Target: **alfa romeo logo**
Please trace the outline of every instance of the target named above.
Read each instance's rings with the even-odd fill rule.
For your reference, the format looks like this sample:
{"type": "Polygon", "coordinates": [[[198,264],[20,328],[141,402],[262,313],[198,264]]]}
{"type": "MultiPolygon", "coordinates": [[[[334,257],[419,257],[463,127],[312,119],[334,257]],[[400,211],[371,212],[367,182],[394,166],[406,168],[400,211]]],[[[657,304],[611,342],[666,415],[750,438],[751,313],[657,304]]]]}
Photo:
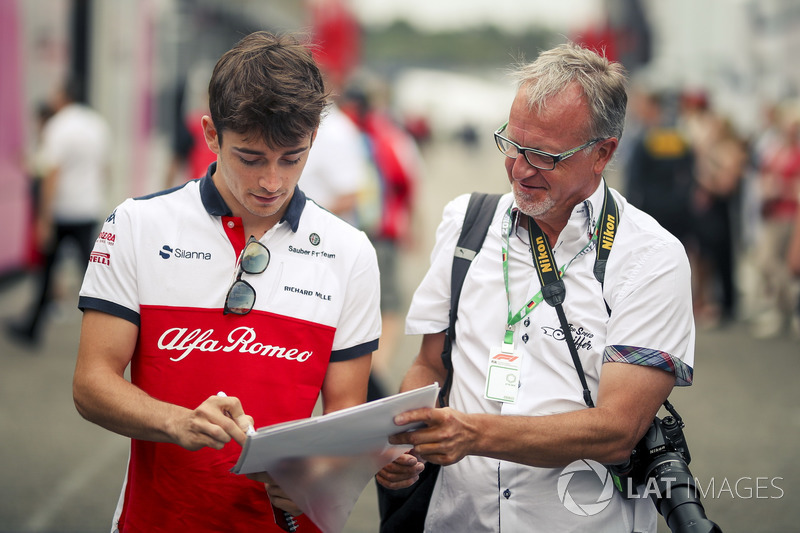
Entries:
{"type": "Polygon", "coordinates": [[[557,487],[559,499],[568,511],[580,516],[593,516],[603,511],[608,505],[613,497],[614,487],[613,479],[606,467],[592,460],[578,460],[566,466],[559,476],[557,487]]]}

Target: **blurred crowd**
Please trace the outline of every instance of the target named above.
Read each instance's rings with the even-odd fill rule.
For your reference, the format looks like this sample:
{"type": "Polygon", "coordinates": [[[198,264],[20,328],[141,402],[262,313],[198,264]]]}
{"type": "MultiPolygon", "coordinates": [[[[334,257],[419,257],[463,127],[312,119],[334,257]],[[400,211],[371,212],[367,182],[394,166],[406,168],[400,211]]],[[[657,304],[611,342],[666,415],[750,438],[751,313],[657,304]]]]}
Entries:
{"type": "Polygon", "coordinates": [[[687,91],[677,94],[659,92],[637,87],[631,90],[628,137],[622,144],[623,191],[631,202],[652,215],[683,242],[692,261],[694,309],[698,328],[722,327],[733,322],[744,322],[757,338],[766,338],[786,334],[800,337],[800,281],[791,267],[790,241],[797,217],[800,188],[800,109],[795,101],[772,102],[764,107],[762,124],[755,134],[744,135],[737,131],[731,117],[716,110],[710,95],[703,91],[687,91]]]}
{"type": "MultiPolygon", "coordinates": [[[[635,84],[630,91],[627,129],[617,157],[622,179],[619,187],[631,203],[649,213],[683,242],[692,263],[695,319],[700,328],[709,328],[744,322],[758,338],[800,334],[800,104],[792,99],[765,105],[760,130],[746,136],[736,130],[732,118],[716,110],[711,94],[703,91],[659,92],[635,84]]],[[[411,117],[403,124],[392,115],[390,83],[357,70],[352,64],[342,68],[323,55],[319,57],[333,101],[323,120],[299,186],[319,204],[367,232],[378,252],[382,279],[383,337],[374,361],[375,372],[372,399],[383,395],[381,383],[402,330],[403,310],[397,271],[399,256],[410,238],[414,198],[423,165],[419,147],[430,141],[430,127],[424,117],[411,117]]],[[[43,315],[53,296],[52,276],[60,246],[71,238],[79,243],[82,258],[89,257],[89,240],[66,231],[77,221],[52,215],[53,198],[81,205],[65,193],[81,190],[76,199],[99,203],[108,147],[85,154],[94,180],[81,188],[70,186],[69,173],[63,173],[58,193],[53,186],[44,198],[40,192],[42,161],[31,164],[33,200],[37,217],[30,225],[40,238],[31,238],[31,264],[41,271],[38,295],[23,319],[7,326],[8,334],[31,345],[37,343],[43,315]]],[[[216,156],[207,148],[199,124],[208,102],[193,96],[191,105],[181,106],[172,157],[163,182],[167,188],[203,176],[216,156]]],[[[76,222],[95,229],[100,216],[95,209],[77,208],[83,218],[76,222]]],[[[38,116],[45,146],[53,110],[46,106],[38,116]]],[[[469,129],[458,135],[468,151],[473,149],[479,132],[469,129]]],[[[99,130],[96,118],[74,127],[99,130]]],[[[107,147],[108,134],[98,133],[107,147]]],[[[72,137],[68,132],[62,143],[68,145],[72,137]]],[[[88,106],[72,106],[89,114],[88,106]]]]}

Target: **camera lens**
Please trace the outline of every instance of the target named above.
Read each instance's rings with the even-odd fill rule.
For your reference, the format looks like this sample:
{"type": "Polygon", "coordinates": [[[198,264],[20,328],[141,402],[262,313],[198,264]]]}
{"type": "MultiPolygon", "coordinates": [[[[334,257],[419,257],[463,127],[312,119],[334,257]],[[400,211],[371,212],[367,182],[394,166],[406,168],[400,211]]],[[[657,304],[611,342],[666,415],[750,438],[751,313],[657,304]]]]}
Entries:
{"type": "Polygon", "coordinates": [[[651,466],[649,475],[656,483],[658,491],[652,495],[655,505],[659,512],[664,518],[672,533],[721,533],[719,527],[713,522],[707,519],[704,509],[697,495],[697,491],[694,479],[686,463],[679,453],[665,453],[651,466]]]}

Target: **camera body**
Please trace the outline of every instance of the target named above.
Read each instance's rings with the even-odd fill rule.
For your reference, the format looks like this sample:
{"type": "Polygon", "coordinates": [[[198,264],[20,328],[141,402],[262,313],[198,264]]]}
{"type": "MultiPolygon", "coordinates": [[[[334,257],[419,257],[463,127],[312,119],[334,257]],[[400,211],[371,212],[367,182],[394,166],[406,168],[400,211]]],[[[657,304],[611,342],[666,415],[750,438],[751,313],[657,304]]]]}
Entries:
{"type": "MultiPolygon", "coordinates": [[[[656,417],[646,433],[632,452],[630,459],[625,464],[609,467],[610,472],[618,478],[630,478],[634,485],[654,485],[654,490],[648,491],[658,511],[664,518],[672,533],[721,533],[721,529],[706,517],[704,509],[698,497],[694,479],[687,465],[691,459],[683,431],[683,421],[668,401],[665,406],[672,414],[661,419],[656,417]]],[[[617,483],[617,487],[627,495],[623,489],[625,483],[617,483]]]]}
{"type": "Polygon", "coordinates": [[[691,458],[682,428],[683,424],[672,416],[667,416],[662,419],[656,417],[646,433],[634,449],[628,462],[622,465],[616,465],[611,470],[620,477],[630,477],[635,485],[643,484],[658,471],[659,467],[674,461],[688,465],[691,458]]]}

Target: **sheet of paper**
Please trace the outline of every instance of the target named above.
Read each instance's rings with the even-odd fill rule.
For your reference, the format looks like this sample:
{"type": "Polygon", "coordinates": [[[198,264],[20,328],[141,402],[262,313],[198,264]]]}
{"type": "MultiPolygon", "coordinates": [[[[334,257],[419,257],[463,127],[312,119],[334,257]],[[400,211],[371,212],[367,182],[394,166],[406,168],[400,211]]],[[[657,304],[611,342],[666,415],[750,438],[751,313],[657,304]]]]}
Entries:
{"type": "Polygon", "coordinates": [[[416,428],[416,426],[396,426],[393,421],[395,416],[408,410],[434,406],[439,389],[438,383],[325,415],[262,428],[248,438],[233,472],[241,474],[260,472],[268,472],[305,514],[326,533],[339,533],[344,527],[348,517],[365,486],[380,469],[408,450],[408,446],[393,446],[388,443],[388,437],[393,434],[416,428]]]}

